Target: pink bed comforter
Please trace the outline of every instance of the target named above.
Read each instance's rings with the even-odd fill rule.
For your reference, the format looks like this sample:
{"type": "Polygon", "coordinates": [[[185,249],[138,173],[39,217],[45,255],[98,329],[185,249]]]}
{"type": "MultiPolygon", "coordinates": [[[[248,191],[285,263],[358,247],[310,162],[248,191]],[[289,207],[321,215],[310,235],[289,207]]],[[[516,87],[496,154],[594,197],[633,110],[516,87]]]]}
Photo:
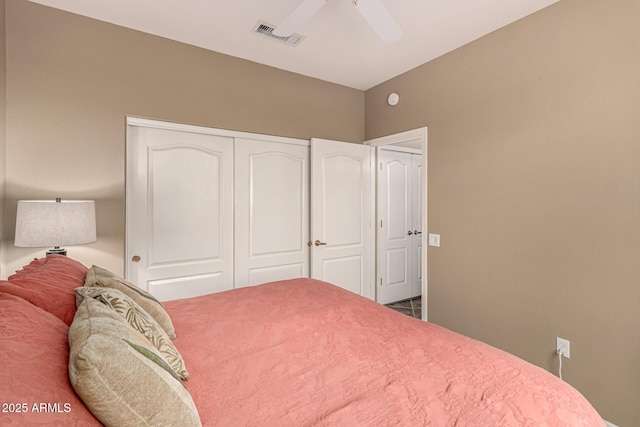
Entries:
{"type": "Polygon", "coordinates": [[[580,393],[551,374],[500,350],[429,323],[405,316],[337,287],[310,279],[299,279],[273,283],[190,299],[167,302],[165,306],[173,320],[178,338],[174,341],[185,360],[191,378],[186,384],[193,397],[205,426],[578,426],[604,426],[603,421],[580,393]]]}

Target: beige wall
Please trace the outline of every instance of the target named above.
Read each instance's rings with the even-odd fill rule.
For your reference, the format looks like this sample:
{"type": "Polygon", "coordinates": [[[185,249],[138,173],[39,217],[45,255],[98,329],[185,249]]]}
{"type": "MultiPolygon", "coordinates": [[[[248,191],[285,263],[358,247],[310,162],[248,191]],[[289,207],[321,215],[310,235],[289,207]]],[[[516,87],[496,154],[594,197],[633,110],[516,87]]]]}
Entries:
{"type": "Polygon", "coordinates": [[[128,115],[251,132],[303,138],[315,137],[360,142],[364,139],[364,92],[283,71],[82,17],[22,0],[6,0],[8,49],[7,54],[7,214],[2,256],[6,276],[36,256],[42,256],[45,251],[13,247],[16,201],[25,198],[93,198],[97,204],[98,242],[84,247],[69,247],[69,254],[86,263],[96,263],[123,273],[124,244],[125,116],[128,115]]]}
{"type": "MultiPolygon", "coordinates": [[[[6,172],[5,168],[6,164],[5,158],[6,146],[6,55],[5,6],[5,0],[0,0],[0,253],[2,250],[3,244],[2,240],[4,234],[2,227],[5,216],[5,188],[6,172]]],[[[0,278],[3,273],[2,262],[0,262],[0,278]]]]}
{"type": "Polygon", "coordinates": [[[428,308],[429,320],[500,347],[555,373],[559,367],[554,353],[556,336],[571,340],[571,358],[562,366],[565,379],[581,391],[609,421],[622,426],[640,426],[640,24],[640,3],[636,0],[565,0],[438,59],[366,91],[366,139],[428,125],[428,212],[429,232],[441,234],[442,246],[428,250],[428,308]],[[397,107],[386,106],[386,96],[394,90],[402,97],[397,107]]]}

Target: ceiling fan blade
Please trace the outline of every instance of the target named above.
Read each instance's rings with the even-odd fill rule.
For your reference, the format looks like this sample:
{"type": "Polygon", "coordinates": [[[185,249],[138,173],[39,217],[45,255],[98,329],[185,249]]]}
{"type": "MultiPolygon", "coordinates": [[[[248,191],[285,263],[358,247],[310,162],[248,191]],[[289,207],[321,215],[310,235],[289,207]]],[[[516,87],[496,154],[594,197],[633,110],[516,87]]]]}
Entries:
{"type": "Polygon", "coordinates": [[[303,2],[271,33],[280,37],[287,37],[292,35],[297,29],[320,9],[326,2],[326,0],[303,0],[303,2]]]}
{"type": "Polygon", "coordinates": [[[386,43],[391,43],[401,38],[403,34],[403,31],[385,7],[381,0],[358,0],[353,2],[357,9],[382,40],[386,43]]]}

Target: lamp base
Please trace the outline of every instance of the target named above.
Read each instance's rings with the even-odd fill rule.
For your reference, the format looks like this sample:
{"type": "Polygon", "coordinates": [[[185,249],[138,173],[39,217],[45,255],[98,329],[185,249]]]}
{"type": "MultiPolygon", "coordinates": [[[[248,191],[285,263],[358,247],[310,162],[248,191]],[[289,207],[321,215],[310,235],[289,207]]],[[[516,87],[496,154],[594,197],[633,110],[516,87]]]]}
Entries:
{"type": "Polygon", "coordinates": [[[46,256],[48,256],[52,254],[62,255],[66,256],[67,254],[67,250],[64,248],[56,247],[52,249],[51,249],[46,252],[46,256]]]}

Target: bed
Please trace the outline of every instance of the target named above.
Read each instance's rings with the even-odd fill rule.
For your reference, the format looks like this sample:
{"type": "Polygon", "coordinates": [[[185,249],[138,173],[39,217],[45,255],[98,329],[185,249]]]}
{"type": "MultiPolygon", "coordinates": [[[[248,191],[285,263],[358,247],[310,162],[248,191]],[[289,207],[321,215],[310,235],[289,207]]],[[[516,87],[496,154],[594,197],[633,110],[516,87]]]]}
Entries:
{"type": "MultiPolygon", "coordinates": [[[[374,302],[327,283],[307,278],[276,282],[194,298],[166,302],[147,310],[162,328],[181,357],[181,364],[172,376],[132,350],[134,341],[152,353],[154,340],[138,337],[132,325],[121,322],[104,296],[110,292],[85,286],[96,267],[88,268],[69,258],[55,255],[36,260],[0,284],[0,363],[3,367],[0,382],[0,425],[159,425],[254,426],[601,426],[605,424],[585,398],[576,390],[553,375],[514,356],[441,327],[396,312],[374,302]],[[88,363],[99,377],[101,389],[88,396],[78,372],[88,363]],[[87,343],[98,333],[118,337],[86,352],[87,343]],[[111,369],[118,378],[104,380],[111,369]],[[175,378],[178,371],[189,379],[175,378]],[[119,344],[127,354],[117,353],[119,344]],[[79,325],[92,324],[88,331],[79,325]],[[100,312],[105,318],[93,319],[100,312]]],[[[156,351],[157,363],[174,366],[169,357],[156,351]]],[[[135,289],[136,296],[143,304],[153,303],[135,289]]]]}

